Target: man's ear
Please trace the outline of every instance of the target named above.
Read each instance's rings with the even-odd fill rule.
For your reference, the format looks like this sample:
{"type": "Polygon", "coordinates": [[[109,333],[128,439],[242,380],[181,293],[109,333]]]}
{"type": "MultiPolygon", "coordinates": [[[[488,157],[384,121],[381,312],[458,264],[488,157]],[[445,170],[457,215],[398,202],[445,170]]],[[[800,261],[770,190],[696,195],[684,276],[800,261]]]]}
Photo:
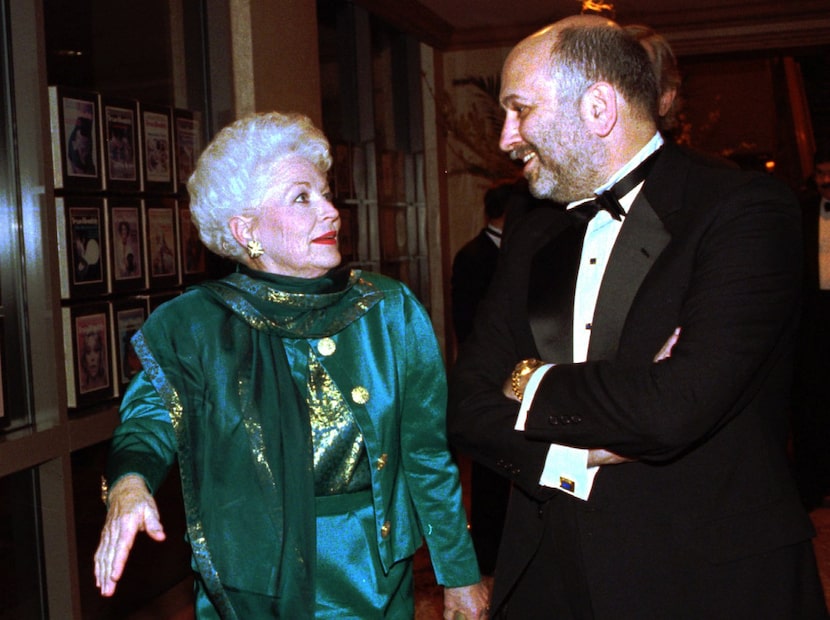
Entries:
{"type": "Polygon", "coordinates": [[[243,248],[247,247],[247,244],[254,239],[253,230],[254,219],[250,217],[240,216],[233,216],[228,223],[231,233],[236,240],[243,248]]]}
{"type": "Polygon", "coordinates": [[[591,85],[584,94],[580,102],[580,113],[587,127],[595,134],[600,137],[605,137],[610,134],[617,122],[618,106],[618,98],[617,93],[613,86],[605,82],[598,82],[591,85]]]}

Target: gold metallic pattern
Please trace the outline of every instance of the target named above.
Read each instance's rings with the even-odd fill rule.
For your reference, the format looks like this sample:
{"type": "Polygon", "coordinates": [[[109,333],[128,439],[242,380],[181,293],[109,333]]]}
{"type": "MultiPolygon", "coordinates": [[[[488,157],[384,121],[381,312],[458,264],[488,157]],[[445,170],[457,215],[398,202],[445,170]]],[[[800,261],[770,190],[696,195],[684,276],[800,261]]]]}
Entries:
{"type": "Polygon", "coordinates": [[[351,397],[353,402],[360,405],[365,405],[369,400],[370,395],[368,390],[363,386],[355,386],[351,391],[351,397]]]}
{"type": "Polygon", "coordinates": [[[321,294],[305,294],[282,291],[264,281],[251,278],[239,272],[230,274],[219,282],[205,282],[202,286],[216,295],[241,318],[254,329],[273,332],[283,337],[316,337],[336,333],[362,316],[383,298],[384,294],[371,283],[360,277],[360,270],[351,270],[349,277],[349,284],[344,291],[321,294]],[[263,312],[238,294],[240,290],[262,301],[274,304],[274,312],[263,312]],[[335,316],[328,310],[334,300],[346,296],[349,301],[335,316]],[[314,329],[320,321],[327,326],[324,334],[314,329]]]}
{"type": "Polygon", "coordinates": [[[309,349],[308,368],[308,399],[313,445],[313,458],[316,495],[331,495],[368,489],[371,485],[368,460],[365,449],[363,436],[344,397],[331,377],[314,355],[313,349],[309,349]]]}
{"type": "Polygon", "coordinates": [[[388,458],[388,454],[384,453],[377,459],[376,464],[376,469],[378,470],[382,470],[385,466],[387,462],[388,458]]]}

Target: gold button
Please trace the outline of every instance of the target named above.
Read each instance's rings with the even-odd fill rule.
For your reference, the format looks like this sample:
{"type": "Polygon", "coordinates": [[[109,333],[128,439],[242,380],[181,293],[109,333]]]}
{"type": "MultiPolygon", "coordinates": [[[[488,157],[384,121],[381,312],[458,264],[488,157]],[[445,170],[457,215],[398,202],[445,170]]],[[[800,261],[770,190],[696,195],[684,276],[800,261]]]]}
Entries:
{"type": "Polygon", "coordinates": [[[388,455],[385,453],[378,458],[376,462],[376,466],[377,470],[379,470],[383,469],[386,464],[388,459],[388,455]]]}
{"type": "Polygon", "coordinates": [[[361,405],[366,404],[369,399],[369,392],[364,386],[358,386],[353,388],[351,392],[351,397],[354,403],[361,405]]]}
{"type": "Polygon", "coordinates": [[[329,356],[333,354],[336,350],[336,345],[334,341],[328,337],[320,339],[317,345],[317,349],[320,354],[324,356],[329,356]]]}
{"type": "Polygon", "coordinates": [[[382,525],[381,530],[381,534],[382,538],[387,538],[391,530],[391,524],[388,520],[382,525]]]}

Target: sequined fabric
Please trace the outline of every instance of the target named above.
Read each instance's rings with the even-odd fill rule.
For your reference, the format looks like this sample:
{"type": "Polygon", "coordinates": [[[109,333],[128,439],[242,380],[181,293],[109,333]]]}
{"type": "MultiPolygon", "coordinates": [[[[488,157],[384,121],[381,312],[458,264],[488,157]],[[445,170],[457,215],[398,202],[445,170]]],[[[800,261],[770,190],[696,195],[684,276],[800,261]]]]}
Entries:
{"type": "Polygon", "coordinates": [[[370,471],[362,434],[340,390],[310,349],[308,361],[308,400],[312,433],[315,487],[315,497],[356,492],[371,488],[370,471]]]}

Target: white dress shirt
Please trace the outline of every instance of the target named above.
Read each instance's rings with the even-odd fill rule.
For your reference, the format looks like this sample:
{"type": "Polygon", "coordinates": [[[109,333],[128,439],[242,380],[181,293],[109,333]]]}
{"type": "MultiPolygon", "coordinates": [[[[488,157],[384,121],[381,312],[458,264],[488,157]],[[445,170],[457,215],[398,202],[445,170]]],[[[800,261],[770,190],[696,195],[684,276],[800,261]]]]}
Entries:
{"type": "MultiPolygon", "coordinates": [[[[602,279],[612,250],[625,219],[617,221],[607,211],[601,210],[588,224],[583,244],[576,285],[574,304],[573,337],[573,362],[586,361],[591,332],[591,325],[602,279]]],[[[568,493],[583,500],[587,500],[599,467],[588,467],[589,450],[551,444],[540,479],[540,484],[568,493]]],[[[648,143],[622,168],[615,173],[606,183],[595,190],[595,195],[610,188],[662,146],[664,142],[660,134],[656,133],[648,143]]],[[[524,430],[527,415],[541,379],[553,364],[546,364],[535,371],[526,387],[516,425],[516,430],[524,430]]],[[[640,183],[628,193],[620,198],[620,203],[627,213],[644,184],[640,183]]],[[[584,201],[567,205],[571,208],[584,201]]]]}

